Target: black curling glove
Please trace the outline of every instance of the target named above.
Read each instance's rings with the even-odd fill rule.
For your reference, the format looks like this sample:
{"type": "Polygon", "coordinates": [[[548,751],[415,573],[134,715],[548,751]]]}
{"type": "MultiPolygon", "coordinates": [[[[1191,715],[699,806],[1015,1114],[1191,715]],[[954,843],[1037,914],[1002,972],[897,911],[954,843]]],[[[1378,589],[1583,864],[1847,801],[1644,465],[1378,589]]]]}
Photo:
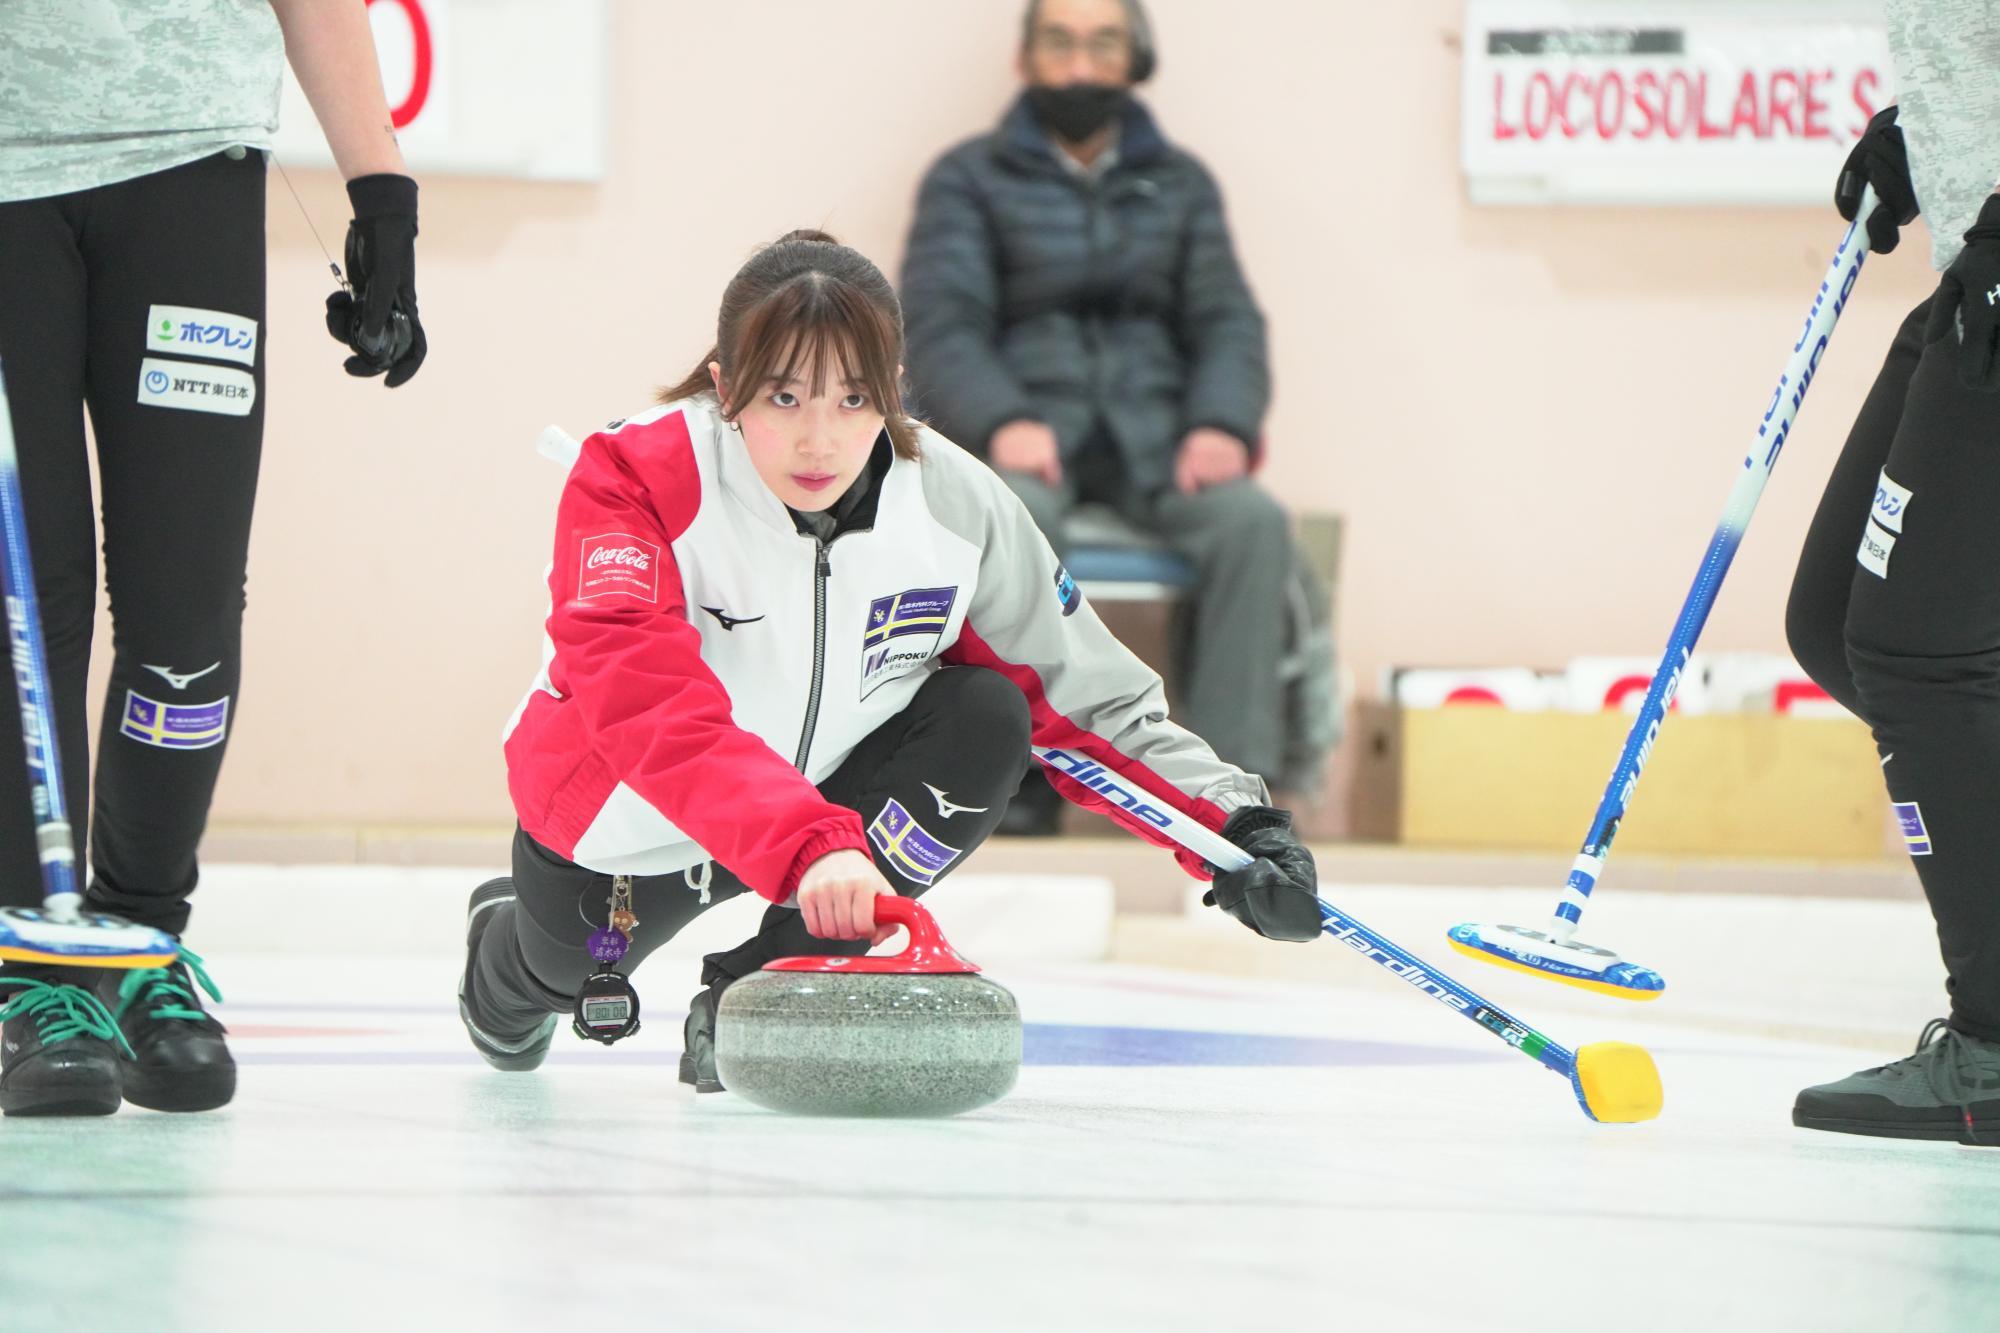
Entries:
{"type": "Polygon", "coordinates": [[[427,354],[427,342],[419,319],[414,288],[414,243],[417,233],[417,182],[398,174],[377,174],[354,178],[346,187],[354,212],[347,235],[345,252],[347,275],[352,290],[336,291],[326,299],[328,332],[355,352],[343,364],[350,376],[367,377],[386,373],[386,387],[398,387],[416,374],[427,354]]]}
{"type": "Polygon", "coordinates": [[[1257,859],[1238,871],[1218,871],[1202,900],[1205,905],[1218,907],[1265,938],[1302,943],[1319,937],[1322,919],[1316,892],[1316,866],[1311,853],[1292,832],[1290,812],[1265,806],[1248,806],[1233,812],[1222,831],[1224,837],[1257,859]]]}
{"type": "Polygon", "coordinates": [[[2000,392],[2000,194],[1987,198],[1973,226],[1964,233],[1965,246],[1943,275],[1933,299],[1925,333],[1926,345],[1955,331],[1959,344],[1957,376],[1965,388],[1985,392],[2000,392]]]}
{"type": "Polygon", "coordinates": [[[1864,223],[1871,251],[1881,255],[1894,251],[1899,239],[1899,227],[1914,220],[1920,210],[1911,179],[1903,133],[1897,122],[1897,107],[1891,106],[1876,114],[1848,156],[1836,183],[1835,202],[1842,218],[1853,222],[1860,205],[1864,187],[1873,186],[1878,202],[1864,223]]]}

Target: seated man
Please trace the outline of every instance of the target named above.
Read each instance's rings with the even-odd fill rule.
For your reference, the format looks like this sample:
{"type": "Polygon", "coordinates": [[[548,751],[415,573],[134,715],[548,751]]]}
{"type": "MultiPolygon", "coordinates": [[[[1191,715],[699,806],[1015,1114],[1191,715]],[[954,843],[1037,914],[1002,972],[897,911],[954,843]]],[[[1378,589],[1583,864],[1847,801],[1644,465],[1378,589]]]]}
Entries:
{"type": "MultiPolygon", "coordinates": [[[[1230,763],[1269,778],[1279,770],[1284,581],[1291,553],[1286,518],[1274,500],[1249,479],[1270,391],[1264,325],[1234,256],[1217,186],[1199,161],[1169,144],[1131,91],[1155,66],[1152,35],[1138,0],[1029,0],[1016,67],[1027,87],[995,130],[949,150],[923,180],[902,276],[910,377],[922,413],[946,436],[985,457],[1019,495],[1059,552],[1065,516],[1080,499],[1108,504],[1185,555],[1196,568],[1190,657],[1176,710],[1230,763]]],[[[1034,773],[1002,831],[1053,832],[1059,802],[1034,773]]]]}

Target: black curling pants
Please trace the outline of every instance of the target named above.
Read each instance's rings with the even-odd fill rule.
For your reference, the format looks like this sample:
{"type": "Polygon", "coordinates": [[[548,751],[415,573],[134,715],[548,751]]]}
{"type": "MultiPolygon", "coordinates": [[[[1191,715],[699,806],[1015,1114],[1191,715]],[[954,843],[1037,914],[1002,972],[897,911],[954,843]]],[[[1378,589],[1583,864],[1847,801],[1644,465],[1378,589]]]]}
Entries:
{"type": "MultiPolygon", "coordinates": [[[[875,863],[899,894],[916,898],[957,867],[993,832],[1030,759],[1030,712],[1015,685],[987,668],[952,667],[934,672],[903,711],[867,736],[819,789],[829,801],[856,810],[870,827],[875,863]]],[[[482,1029],[504,1035],[530,1031],[548,1012],[568,1012],[584,978],[597,968],[586,949],[588,936],[607,924],[613,877],[569,863],[517,829],[512,856],[516,900],[496,907],[467,970],[467,1002],[482,1029]]],[[[632,880],[633,910],[639,921],[621,969],[628,973],[699,914],[748,891],[728,869],[716,865],[632,880]]],[[[769,905],[755,934],[737,948],[705,957],[700,979],[704,986],[736,980],[783,956],[866,953],[868,941],[824,941],[808,934],[795,907],[769,905]]]]}
{"type": "Polygon", "coordinates": [[[1967,390],[1956,379],[1954,336],[1923,345],[1928,301],[1905,319],[1846,442],[1809,531],[1787,607],[1787,633],[1794,654],[1813,679],[1873,728],[1890,798],[1936,921],[1950,991],[1953,1026],[1976,1037],[2000,1041],[2000,395],[1967,390]]]}
{"type": "MultiPolygon", "coordinates": [[[[235,159],[223,154],[118,184],[42,199],[0,204],[0,348],[18,453],[67,802],[92,905],[177,934],[186,926],[199,844],[237,707],[246,557],[262,437],[265,297],[264,157],[251,151],[235,159]],[[92,806],[85,698],[98,582],[96,516],[83,424],[88,408],[102,489],[104,575],[114,631],[92,806]]],[[[0,905],[34,905],[42,896],[18,708],[0,708],[0,905]]]]}

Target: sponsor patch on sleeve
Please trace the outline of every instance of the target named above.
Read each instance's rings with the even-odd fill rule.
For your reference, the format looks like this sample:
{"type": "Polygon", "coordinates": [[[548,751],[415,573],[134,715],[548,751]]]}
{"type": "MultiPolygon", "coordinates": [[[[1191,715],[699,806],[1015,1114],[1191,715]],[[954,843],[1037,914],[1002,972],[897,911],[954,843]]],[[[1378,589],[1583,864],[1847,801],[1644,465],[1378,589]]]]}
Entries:
{"type": "Polygon", "coordinates": [[[1080,588],[1064,566],[1059,565],[1055,577],[1055,584],[1062,615],[1066,617],[1073,614],[1082,603],[1082,594],[1080,588]]]}
{"type": "Polygon", "coordinates": [[[257,321],[225,312],[206,309],[157,304],[149,307],[144,350],[231,361],[247,366],[255,365],[258,330],[257,321]]]}
{"type": "Polygon", "coordinates": [[[128,690],[119,733],[129,739],[157,748],[176,750],[206,749],[222,743],[226,735],[229,697],[203,704],[177,704],[155,700],[128,690]]]}
{"type": "Polygon", "coordinates": [[[142,405],[236,416],[247,416],[256,400],[257,385],[251,373],[226,367],[203,365],[184,361],[147,357],[142,360],[136,400],[142,405]]]}
{"type": "Polygon", "coordinates": [[[581,544],[577,600],[583,600],[616,595],[623,595],[650,602],[657,602],[659,571],[659,546],[629,534],[612,532],[585,537],[581,544]]]}
{"type": "Polygon", "coordinates": [[[1889,563],[1897,538],[1871,517],[1863,535],[1856,559],[1861,567],[1885,580],[1889,577],[1889,563]]]}
{"type": "Polygon", "coordinates": [[[1893,806],[1908,853],[1913,856],[1923,856],[1932,854],[1932,844],[1917,802],[1896,802],[1893,806]]]}
{"type": "Polygon", "coordinates": [[[1885,469],[1880,472],[1877,490],[1872,508],[1871,518],[1890,532],[1900,534],[1903,530],[1904,515],[1913,497],[1910,490],[1899,485],[1890,478],[1885,469]]]}
{"type": "Polygon", "coordinates": [[[869,839],[884,858],[902,877],[928,887],[958,858],[962,849],[952,847],[931,835],[896,799],[890,798],[868,829],[869,839]]]}

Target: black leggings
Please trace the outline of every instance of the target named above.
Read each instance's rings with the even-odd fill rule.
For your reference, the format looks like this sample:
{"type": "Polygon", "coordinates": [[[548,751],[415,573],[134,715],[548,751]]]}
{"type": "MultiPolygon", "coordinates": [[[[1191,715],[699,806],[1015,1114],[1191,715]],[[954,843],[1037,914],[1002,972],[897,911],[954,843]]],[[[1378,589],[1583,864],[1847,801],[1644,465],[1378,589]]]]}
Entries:
{"type": "MultiPolygon", "coordinates": [[[[922,838],[935,855],[897,857],[875,845],[874,862],[899,894],[915,898],[957,867],[993,832],[1030,759],[1030,717],[1025,699],[1011,682],[984,667],[954,667],[934,672],[904,710],[867,736],[819,789],[828,800],[857,811],[873,832],[887,820],[901,826],[890,805],[899,806],[917,825],[901,836],[906,844],[922,838]],[[944,859],[939,846],[956,852],[933,874],[929,868],[944,859]]],[[[585,948],[590,932],[607,924],[612,877],[566,861],[517,829],[512,856],[516,901],[498,906],[468,970],[467,1000],[482,1028],[502,1035],[528,1031],[548,1012],[568,1011],[583,979],[595,968],[585,948]]],[[[706,881],[699,870],[633,878],[633,909],[639,921],[621,970],[629,972],[697,915],[748,890],[736,876],[722,866],[711,866],[706,881]]],[[[787,956],[865,953],[868,941],[827,941],[809,935],[795,907],[768,905],[757,933],[736,948],[704,958],[701,984],[723,984],[754,972],[770,960],[787,956]]]]}
{"type": "MultiPolygon", "coordinates": [[[[199,845],[237,704],[246,556],[262,439],[265,295],[264,158],[251,152],[233,159],[224,154],[132,180],[62,196],[0,204],[0,348],[11,405],[68,802],[81,865],[90,865],[89,904],[178,934],[186,925],[199,845]],[[113,629],[113,656],[90,819],[86,684],[98,582],[96,528],[82,413],[89,407],[102,485],[104,563],[113,629]]],[[[42,897],[17,708],[0,706],[0,905],[33,905],[42,897]]]]}
{"type": "Polygon", "coordinates": [[[1810,528],[1791,593],[1786,628],[1794,655],[1817,683],[1872,726],[1892,802],[1935,919],[1948,976],[1954,1026],[1974,1036],[2000,1041],[2000,395],[1966,390],[1955,377],[1956,339],[1922,343],[1928,300],[1906,319],[1849,435],[1810,528]]]}

